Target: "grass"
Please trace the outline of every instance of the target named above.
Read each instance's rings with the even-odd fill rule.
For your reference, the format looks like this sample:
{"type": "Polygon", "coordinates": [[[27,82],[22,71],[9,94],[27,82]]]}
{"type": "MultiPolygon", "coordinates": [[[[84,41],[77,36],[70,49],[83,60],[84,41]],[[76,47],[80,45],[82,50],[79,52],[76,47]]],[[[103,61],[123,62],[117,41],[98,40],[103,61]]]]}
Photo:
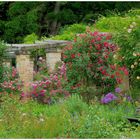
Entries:
{"type": "Polygon", "coordinates": [[[132,116],[134,112],[134,106],[130,103],[125,103],[121,105],[115,106],[117,105],[102,105],[98,103],[93,101],[94,104],[87,104],[82,101],[81,97],[74,95],[69,98],[65,100],[61,100],[60,102],[50,106],[46,105],[39,104],[33,100],[23,104],[16,99],[12,99],[8,97],[5,97],[5,101],[1,103],[0,110],[0,138],[123,138],[135,138],[139,137],[138,131],[139,127],[136,128],[127,121],[126,116],[132,116]]]}

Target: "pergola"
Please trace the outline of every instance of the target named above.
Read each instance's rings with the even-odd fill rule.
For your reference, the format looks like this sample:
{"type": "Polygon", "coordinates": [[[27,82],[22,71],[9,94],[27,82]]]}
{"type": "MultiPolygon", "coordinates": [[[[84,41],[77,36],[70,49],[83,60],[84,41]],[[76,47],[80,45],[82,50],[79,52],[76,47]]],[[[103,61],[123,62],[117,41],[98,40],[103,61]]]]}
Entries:
{"type": "Polygon", "coordinates": [[[8,47],[7,52],[10,59],[8,59],[5,63],[5,64],[10,65],[11,62],[10,62],[12,58],[15,58],[16,60],[16,67],[19,74],[20,80],[24,81],[24,85],[25,85],[33,81],[33,77],[34,65],[33,59],[30,56],[30,51],[31,49],[35,49],[44,48],[44,49],[46,52],[46,60],[49,71],[53,71],[55,67],[56,62],[61,61],[61,51],[63,47],[67,45],[68,41],[58,40],[45,40],[41,42],[36,42],[33,44],[7,44],[8,47]]]}

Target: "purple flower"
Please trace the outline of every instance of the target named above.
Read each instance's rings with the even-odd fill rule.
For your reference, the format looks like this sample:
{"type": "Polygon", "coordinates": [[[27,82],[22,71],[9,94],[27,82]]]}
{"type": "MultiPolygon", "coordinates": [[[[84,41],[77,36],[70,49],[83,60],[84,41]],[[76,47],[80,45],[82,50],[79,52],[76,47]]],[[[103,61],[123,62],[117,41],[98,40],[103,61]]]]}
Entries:
{"type": "Polygon", "coordinates": [[[106,96],[105,94],[105,97],[101,99],[101,103],[106,104],[112,101],[117,99],[117,98],[114,94],[110,93],[109,92],[106,96]]]}
{"type": "Polygon", "coordinates": [[[121,89],[119,87],[115,89],[116,94],[117,93],[120,93],[121,91],[121,89]]]}
{"type": "Polygon", "coordinates": [[[129,95],[127,98],[128,101],[131,101],[132,99],[129,95]]]}

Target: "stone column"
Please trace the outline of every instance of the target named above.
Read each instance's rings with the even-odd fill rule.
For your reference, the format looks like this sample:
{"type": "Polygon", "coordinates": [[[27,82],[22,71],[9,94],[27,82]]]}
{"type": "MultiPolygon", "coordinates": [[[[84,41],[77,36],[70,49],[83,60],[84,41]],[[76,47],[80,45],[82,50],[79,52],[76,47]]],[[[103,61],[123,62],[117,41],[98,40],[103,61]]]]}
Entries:
{"type": "Polygon", "coordinates": [[[30,58],[30,55],[28,54],[20,54],[16,55],[17,70],[19,74],[20,80],[22,80],[24,82],[24,86],[23,91],[26,93],[28,93],[29,89],[29,85],[33,80],[33,62],[30,58]]]}
{"type": "Polygon", "coordinates": [[[55,66],[56,62],[61,61],[61,52],[50,52],[46,53],[46,59],[49,72],[52,72],[55,68],[55,66]]]}

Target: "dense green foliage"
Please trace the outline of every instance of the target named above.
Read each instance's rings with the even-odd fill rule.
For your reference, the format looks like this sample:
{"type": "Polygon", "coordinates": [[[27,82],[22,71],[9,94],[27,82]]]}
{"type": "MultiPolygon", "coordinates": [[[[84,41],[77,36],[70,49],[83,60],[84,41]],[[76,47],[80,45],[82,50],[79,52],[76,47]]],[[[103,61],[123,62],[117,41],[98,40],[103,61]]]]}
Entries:
{"type": "Polygon", "coordinates": [[[124,14],[125,15],[114,14],[100,17],[96,23],[95,26],[96,29],[102,32],[109,32],[114,33],[124,30],[124,28],[128,28],[131,23],[134,22],[139,23],[140,21],[139,19],[140,11],[139,9],[135,10],[131,10],[124,14]]]}
{"type": "Polygon", "coordinates": [[[33,33],[29,35],[27,35],[24,39],[24,43],[27,44],[31,44],[36,43],[34,42],[38,40],[38,36],[34,33],[33,33]]]}
{"type": "MultiPolygon", "coordinates": [[[[61,29],[58,35],[50,37],[52,38],[50,39],[59,40],[73,40],[74,38],[74,36],[75,38],[77,34],[84,33],[86,31],[87,27],[87,26],[88,25],[84,24],[80,23],[82,24],[73,24],[68,26],[67,24],[64,28],[61,29]]],[[[91,30],[93,30],[93,27],[91,27],[91,30]]]]}
{"type": "Polygon", "coordinates": [[[0,38],[5,41],[11,43],[18,43],[23,42],[23,38],[27,35],[34,33],[38,35],[39,37],[43,36],[47,36],[56,34],[60,28],[66,25],[70,24],[83,22],[85,23],[89,23],[93,24],[101,15],[107,16],[105,15],[112,13],[112,11],[118,12],[118,10],[121,14],[131,9],[131,8],[135,8],[139,7],[139,3],[138,5],[137,2],[83,2],[31,2],[1,2],[0,5],[0,38]]]}
{"type": "Polygon", "coordinates": [[[140,19],[138,23],[138,21],[134,22],[136,21],[131,22],[131,23],[128,28],[124,28],[123,30],[119,32],[115,35],[114,39],[120,47],[120,49],[118,53],[118,56],[116,57],[116,63],[120,63],[121,65],[125,65],[129,68],[130,78],[130,82],[131,86],[135,87],[140,88],[140,70],[140,27],[139,29],[140,23],[140,19]],[[120,61],[117,60],[119,58],[120,61]]]}
{"type": "Polygon", "coordinates": [[[4,64],[3,64],[6,59],[6,47],[3,42],[0,42],[0,83],[4,81],[5,77],[3,74],[4,74],[5,69],[4,64]]]}

